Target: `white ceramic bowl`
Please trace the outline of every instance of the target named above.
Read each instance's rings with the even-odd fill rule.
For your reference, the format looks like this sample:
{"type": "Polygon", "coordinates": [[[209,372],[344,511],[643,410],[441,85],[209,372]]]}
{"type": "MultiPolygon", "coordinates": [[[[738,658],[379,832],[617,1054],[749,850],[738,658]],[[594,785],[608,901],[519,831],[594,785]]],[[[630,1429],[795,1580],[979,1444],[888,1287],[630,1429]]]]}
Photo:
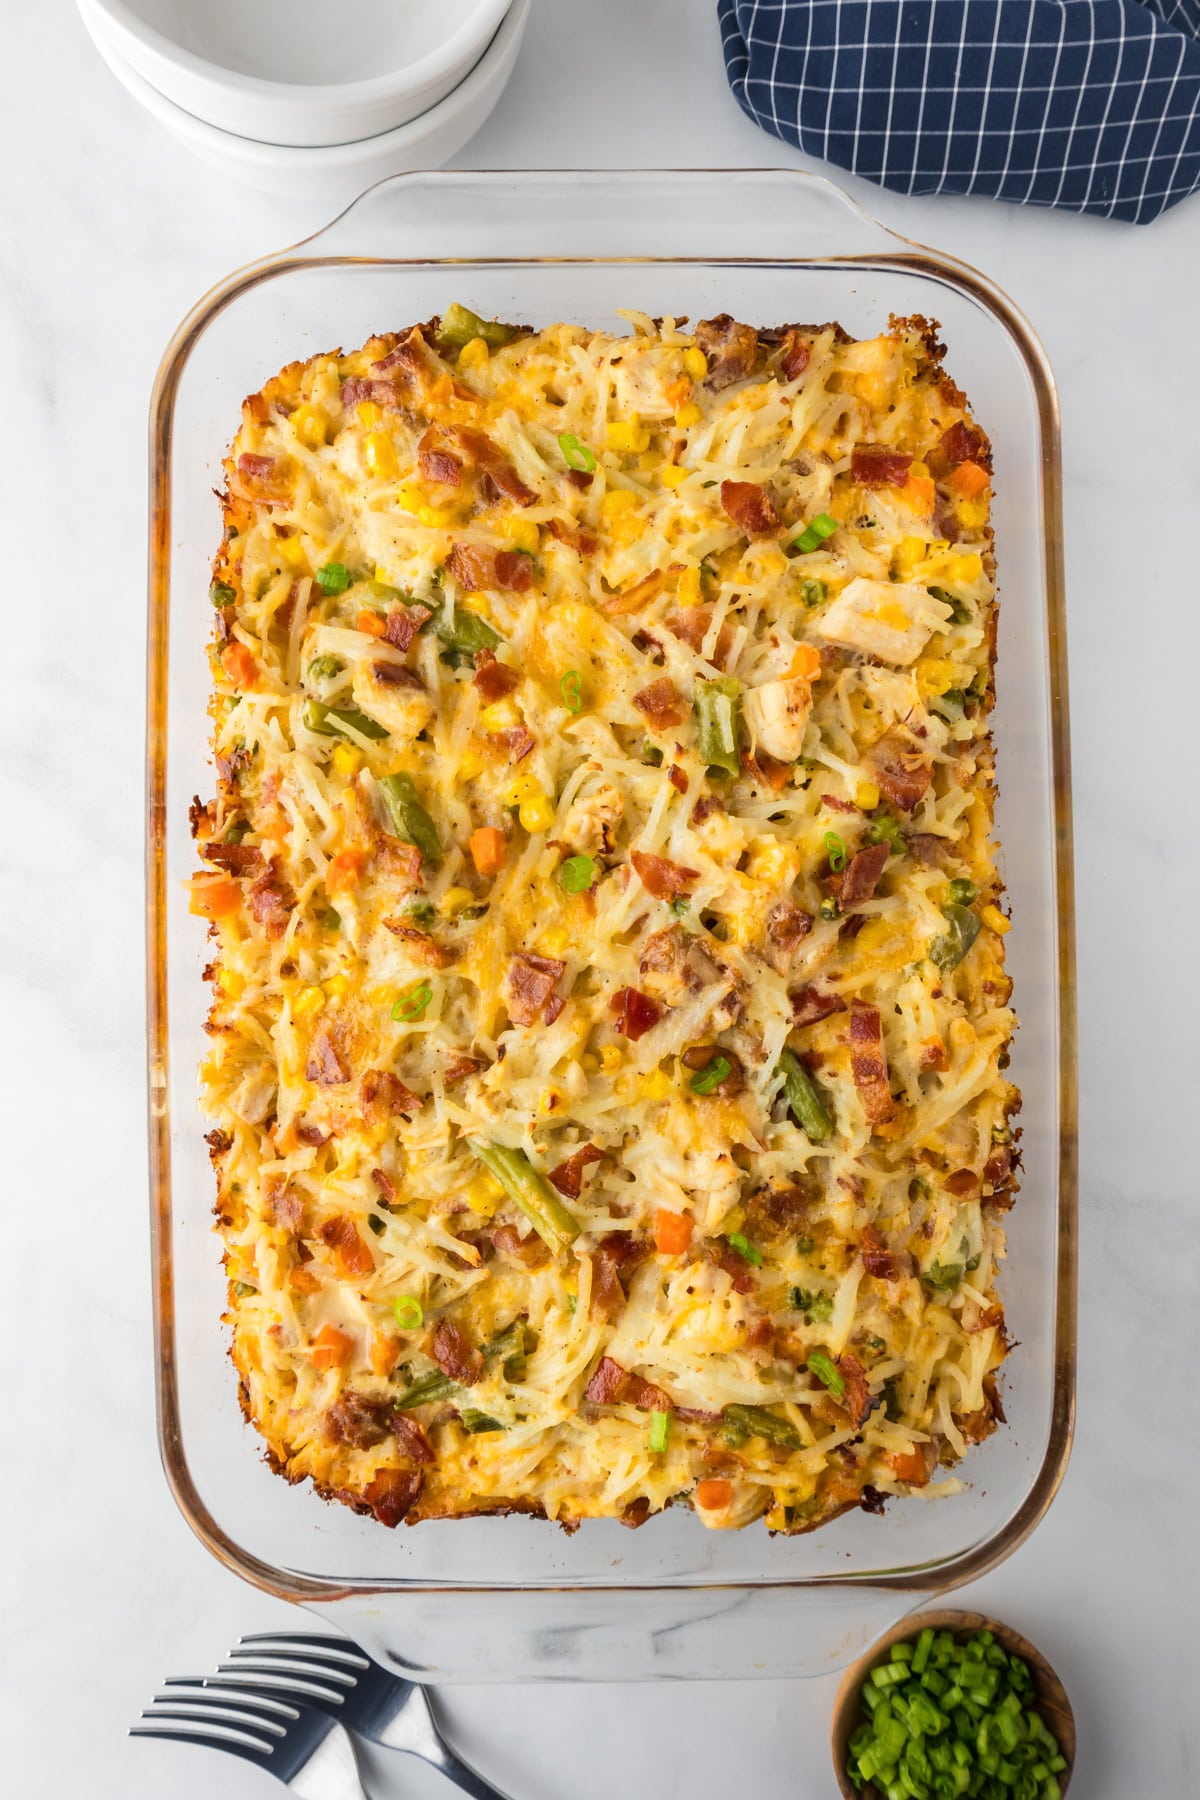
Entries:
{"type": "Polygon", "coordinates": [[[511,0],[319,0],[88,0],[87,11],[103,20],[107,38],[133,70],[170,101],[205,122],[244,137],[283,146],[327,146],[377,136],[424,114],[466,78],[497,30],[511,0]]]}
{"type": "Polygon", "coordinates": [[[170,102],[126,62],[104,30],[105,20],[92,0],[78,0],[79,10],[101,56],[129,93],[183,144],[227,175],[280,195],[347,204],[365,188],[388,175],[416,169],[439,167],[469,141],[493,110],[513,69],[533,0],[514,0],[490,44],[464,81],[419,118],[369,139],[325,147],[274,146],[232,134],[198,119],[170,102]]]}

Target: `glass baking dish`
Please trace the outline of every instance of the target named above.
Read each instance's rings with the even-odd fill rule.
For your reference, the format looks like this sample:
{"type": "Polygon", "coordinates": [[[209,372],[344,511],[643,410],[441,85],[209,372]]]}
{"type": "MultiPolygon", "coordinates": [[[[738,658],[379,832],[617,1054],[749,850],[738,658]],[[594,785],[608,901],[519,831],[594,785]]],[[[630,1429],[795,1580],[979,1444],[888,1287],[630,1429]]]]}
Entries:
{"type": "Polygon", "coordinates": [[[1072,1433],[1075,1342],[1076,1124],[1073,922],[1058,418],[1052,378],[1035,335],[1001,291],[974,270],[888,233],[826,181],[798,171],[771,170],[608,173],[415,173],[381,183],[317,236],[235,274],[211,292],[183,323],[161,363],[152,409],[148,756],[149,1092],[160,1441],[168,1479],[190,1525],[222,1562],[262,1588],[333,1614],[371,1650],[427,1680],[783,1675],[836,1668],[923,1595],[975,1578],[1011,1553],[1041,1519],[1063,1476],[1072,1433]],[[1015,919],[1008,943],[1020,1019],[1012,1072],[1024,1091],[1024,1190],[1012,1214],[1004,1292],[1016,1348],[1005,1367],[1006,1426],[969,1456],[957,1498],[891,1502],[883,1519],[856,1512],[807,1537],[707,1532],[682,1508],[635,1532],[596,1522],[571,1535],[526,1518],[468,1520],[391,1532],[272,1475],[239,1411],[221,1316],[224,1292],[195,1074],[204,1046],[206,930],[188,914],[183,883],[194,865],[186,806],[213,786],[207,743],[208,564],[221,526],[212,491],[244,397],[285,363],[432,315],[457,298],[481,314],[540,324],[567,318],[619,329],[618,306],[701,318],[724,310],[753,323],[837,319],[855,336],[875,334],[894,312],[940,319],[951,371],[994,441],[1000,595],[997,735],[1003,865],[1015,919]]]}

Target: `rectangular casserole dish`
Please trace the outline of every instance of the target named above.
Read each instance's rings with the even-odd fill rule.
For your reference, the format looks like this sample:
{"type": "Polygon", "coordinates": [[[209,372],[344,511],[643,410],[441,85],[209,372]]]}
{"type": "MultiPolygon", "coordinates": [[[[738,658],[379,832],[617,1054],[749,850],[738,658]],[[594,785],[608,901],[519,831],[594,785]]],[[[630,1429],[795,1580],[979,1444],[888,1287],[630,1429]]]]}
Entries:
{"type": "Polygon", "coordinates": [[[169,1480],[190,1524],[222,1561],[271,1592],[334,1609],[368,1647],[429,1679],[787,1674],[832,1667],[921,1594],[975,1577],[1010,1553],[1040,1519],[1059,1484],[1070,1446],[1074,1373],[1075,1104],[1069,796],[1057,418],[1052,380],[1030,328],[985,278],[883,231],[825,181],[795,171],[410,176],[382,183],[316,238],[229,278],[186,319],[163,362],[153,402],[148,781],[151,1156],[161,1443],[169,1480]],[[438,312],[457,297],[485,316],[617,326],[617,306],[701,316],[725,310],[748,320],[837,319],[857,337],[878,331],[893,312],[939,319],[952,371],[994,441],[1000,612],[997,712],[998,824],[1015,923],[1007,944],[1020,1019],[1011,1074],[1025,1093],[1023,1193],[1011,1215],[1004,1295],[1016,1349],[1006,1365],[1007,1426],[974,1453],[956,1499],[892,1503],[883,1520],[854,1512],[809,1538],[705,1533],[682,1511],[636,1533],[593,1523],[570,1538],[528,1519],[481,1519],[393,1534],[277,1480],[240,1415],[221,1317],[223,1288],[195,1071],[204,1049],[206,932],[188,913],[184,881],[194,865],[186,805],[211,785],[207,761],[207,567],[217,519],[211,491],[243,397],[285,362],[438,312]]]}

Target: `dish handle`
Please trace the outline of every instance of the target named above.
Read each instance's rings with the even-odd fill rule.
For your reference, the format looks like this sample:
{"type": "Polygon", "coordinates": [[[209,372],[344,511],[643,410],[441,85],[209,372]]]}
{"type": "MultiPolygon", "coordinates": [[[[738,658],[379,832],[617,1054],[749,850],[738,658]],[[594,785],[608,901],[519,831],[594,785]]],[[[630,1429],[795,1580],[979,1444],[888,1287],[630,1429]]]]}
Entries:
{"type": "Polygon", "coordinates": [[[477,261],[608,259],[646,261],[684,257],[707,261],[849,260],[914,247],[878,222],[832,181],[806,170],[777,167],[758,169],[523,171],[418,171],[389,177],[366,191],[332,222],[302,244],[306,254],[421,263],[448,258],[477,261]]]}

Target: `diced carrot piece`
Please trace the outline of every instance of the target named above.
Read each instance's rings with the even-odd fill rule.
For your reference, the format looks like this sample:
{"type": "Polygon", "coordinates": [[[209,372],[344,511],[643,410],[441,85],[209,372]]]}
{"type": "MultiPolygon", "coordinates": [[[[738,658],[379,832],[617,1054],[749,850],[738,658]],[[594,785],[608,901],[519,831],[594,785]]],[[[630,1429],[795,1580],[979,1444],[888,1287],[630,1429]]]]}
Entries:
{"type": "Polygon", "coordinates": [[[253,688],[258,680],[259,671],[257,661],[247,646],[235,638],[225,646],[221,653],[220,660],[225,673],[234,685],[243,688],[253,688]]]}
{"type": "Polygon", "coordinates": [[[898,1480],[913,1486],[924,1486],[929,1480],[929,1468],[926,1452],[922,1446],[914,1445],[908,1452],[890,1452],[886,1459],[898,1480]]]}
{"type": "Polygon", "coordinates": [[[381,1330],[375,1330],[372,1334],[370,1345],[370,1362],[373,1373],[381,1377],[386,1377],[391,1374],[400,1356],[402,1347],[401,1340],[392,1334],[381,1330]]]}
{"type": "Polygon", "coordinates": [[[695,1495],[698,1505],[705,1510],[723,1510],[731,1504],[733,1497],[733,1486],[727,1479],[709,1478],[700,1481],[695,1490],[695,1495]]]}
{"type": "Polygon", "coordinates": [[[958,465],[947,478],[947,486],[959,497],[970,499],[975,498],[982,494],[989,484],[990,478],[986,470],[975,462],[968,461],[958,465]]]}
{"type": "Polygon", "coordinates": [[[368,858],[368,853],[364,848],[356,847],[340,851],[331,860],[326,871],[325,880],[326,890],[330,895],[350,890],[357,886],[359,878],[368,858]]]}
{"type": "Polygon", "coordinates": [[[190,911],[197,916],[214,920],[227,916],[237,911],[241,904],[242,896],[240,886],[236,881],[219,878],[198,877],[191,884],[190,911]]]}
{"type": "Polygon", "coordinates": [[[386,634],[386,622],[379,614],[368,608],[359,609],[356,620],[357,630],[375,638],[382,639],[386,634]]]}
{"type": "Polygon", "coordinates": [[[347,1334],[327,1322],[321,1327],[313,1341],[311,1356],[314,1367],[323,1370],[342,1366],[347,1360],[353,1348],[353,1341],[347,1334]]]}
{"type": "Polygon", "coordinates": [[[506,858],[507,843],[503,832],[497,828],[484,826],[477,829],[470,835],[469,848],[478,873],[482,875],[494,875],[503,868],[506,858]]]}
{"type": "Polygon", "coordinates": [[[654,1236],[656,1249],[661,1255],[681,1255],[687,1250],[692,1234],[692,1225],[688,1216],[665,1209],[657,1209],[655,1216],[654,1236]]]}
{"type": "Polygon", "coordinates": [[[295,1292],[311,1294],[319,1290],[321,1284],[318,1276],[309,1268],[305,1265],[297,1265],[291,1272],[289,1278],[289,1285],[295,1292]]]}
{"type": "Polygon", "coordinates": [[[820,674],[821,666],[820,652],[813,646],[806,644],[799,644],[795,651],[790,670],[791,677],[802,676],[811,681],[820,674]]]}
{"type": "Polygon", "coordinates": [[[928,517],[932,512],[936,497],[936,485],[933,479],[929,477],[909,475],[902,490],[904,496],[915,510],[928,517]]]}

